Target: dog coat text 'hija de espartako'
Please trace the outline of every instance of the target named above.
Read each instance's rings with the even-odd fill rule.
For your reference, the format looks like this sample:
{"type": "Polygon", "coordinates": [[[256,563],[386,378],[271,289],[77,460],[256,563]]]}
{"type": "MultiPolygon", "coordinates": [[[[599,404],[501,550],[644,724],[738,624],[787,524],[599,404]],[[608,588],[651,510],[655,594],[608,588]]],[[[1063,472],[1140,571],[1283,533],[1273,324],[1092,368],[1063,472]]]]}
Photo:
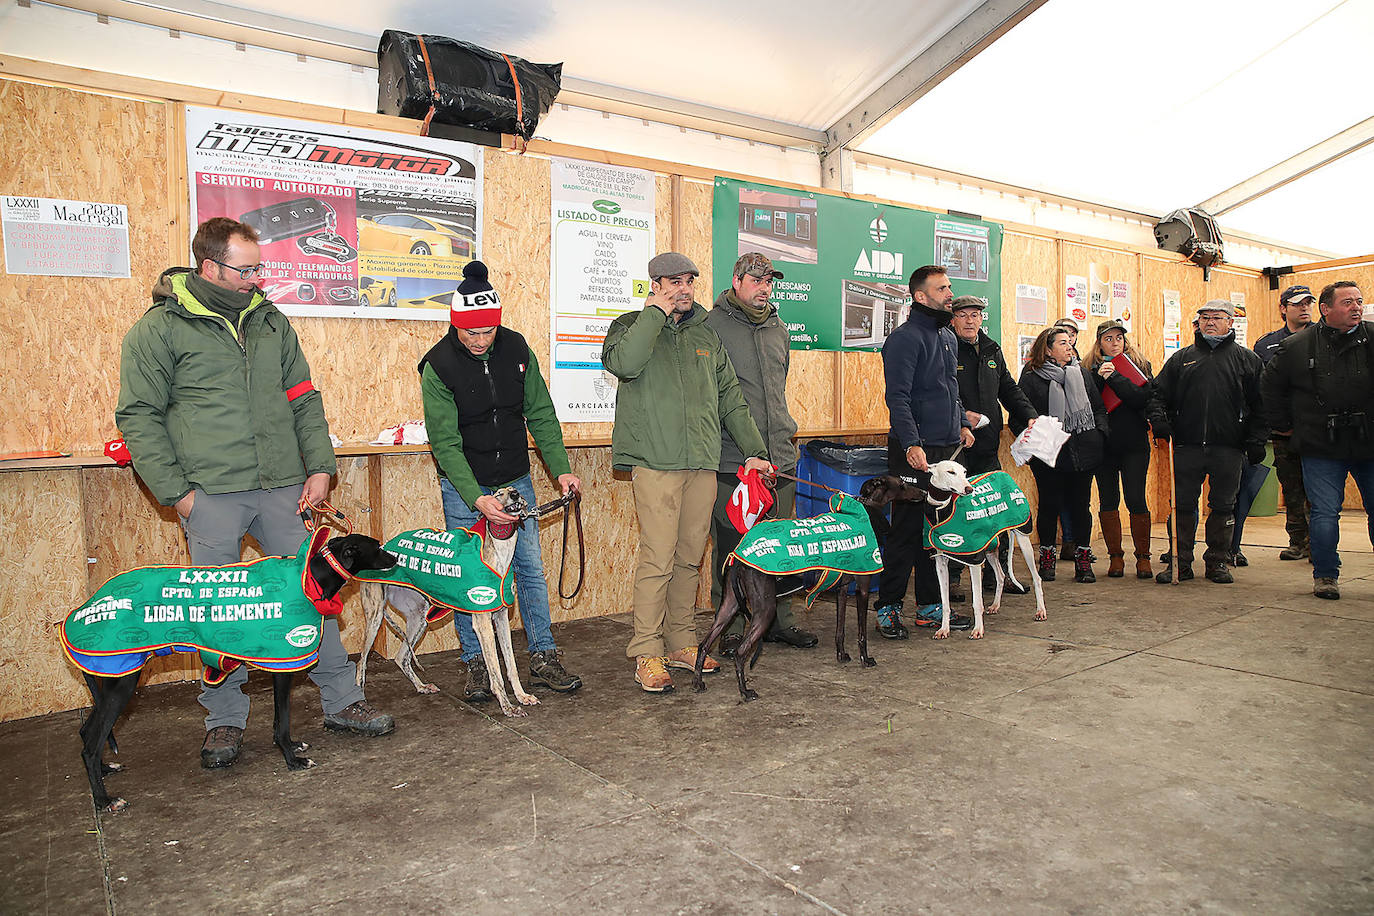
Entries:
{"type": "Polygon", "coordinates": [[[817,595],[835,585],[842,574],[862,575],[880,572],[883,567],[881,554],[866,509],[854,498],[845,494],[834,494],[830,501],[831,513],[810,518],[766,520],[756,524],[745,534],[727,562],[740,562],[773,576],[792,575],[814,570],[822,572],[819,581],[807,591],[806,600],[809,607],[817,595]]]}
{"type": "Polygon", "coordinates": [[[386,570],[366,570],[356,573],[359,580],[408,586],[422,593],[433,605],[427,617],[432,622],[455,610],[471,613],[491,612],[514,604],[514,576],[509,568],[503,577],[481,559],[482,536],[479,530],[459,529],[447,531],[436,529],[418,529],[401,533],[385,543],[384,550],[397,556],[396,566],[386,570]]]}
{"type": "Polygon", "coordinates": [[[924,523],[923,546],[934,549],[958,561],[966,563],[982,563],[982,555],[1003,532],[1025,525],[1031,515],[1029,501],[1011,476],[1003,471],[993,471],[970,480],[973,490],[969,494],[956,496],[948,516],[932,526],[928,517],[924,523]],[[932,535],[936,541],[932,548],[932,535]]]}
{"type": "Polygon", "coordinates": [[[309,558],[317,553],[329,534],[323,526],[306,539],[295,558],[273,557],[219,567],[154,566],[131,570],[112,577],[59,625],[64,652],[82,671],[111,678],[139,670],[151,657],[180,652],[199,652],[204,666],[225,673],[241,663],[272,671],[298,671],[315,664],[321,639],[322,615],[340,613],[339,598],[318,600],[322,590],[309,573],[309,558]]]}

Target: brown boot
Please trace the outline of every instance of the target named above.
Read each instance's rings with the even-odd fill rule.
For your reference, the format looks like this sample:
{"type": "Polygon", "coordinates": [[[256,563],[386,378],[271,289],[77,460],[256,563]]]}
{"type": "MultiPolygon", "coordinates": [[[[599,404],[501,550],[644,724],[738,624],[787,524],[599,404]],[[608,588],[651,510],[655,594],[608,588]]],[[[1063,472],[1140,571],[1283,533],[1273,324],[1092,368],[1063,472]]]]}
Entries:
{"type": "Polygon", "coordinates": [[[1131,513],[1129,517],[1130,528],[1136,559],[1136,575],[1138,579],[1150,579],[1153,575],[1150,562],[1151,525],[1151,516],[1148,511],[1143,513],[1131,513]]]}
{"type": "Polygon", "coordinates": [[[1109,558],[1109,568],[1107,574],[1109,578],[1121,578],[1124,574],[1124,566],[1122,540],[1122,530],[1119,510],[1101,511],[1099,515],[1100,524],[1109,558]]]}

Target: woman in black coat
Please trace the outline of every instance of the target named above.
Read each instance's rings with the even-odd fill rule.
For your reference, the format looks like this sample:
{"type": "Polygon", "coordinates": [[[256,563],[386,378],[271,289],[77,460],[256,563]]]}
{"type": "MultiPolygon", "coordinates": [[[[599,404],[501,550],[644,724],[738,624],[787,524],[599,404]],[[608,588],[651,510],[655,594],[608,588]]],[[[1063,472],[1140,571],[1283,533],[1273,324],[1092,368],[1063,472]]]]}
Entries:
{"type": "Polygon", "coordinates": [[[1096,470],[1099,499],[1099,518],[1109,557],[1108,577],[1122,577],[1124,573],[1124,555],[1119,505],[1123,490],[1129,517],[1129,528],[1135,550],[1137,579],[1150,579],[1153,575],[1150,564],[1151,517],[1146,499],[1146,481],[1150,457],[1149,425],[1146,419],[1146,408],[1154,390],[1151,365],[1129,341],[1125,327],[1120,321],[1110,320],[1099,324],[1095,341],[1085,361],[1107,406],[1109,425],[1103,461],[1096,470]]]}
{"type": "Polygon", "coordinates": [[[1039,568],[1043,579],[1054,580],[1056,556],[1055,537],[1061,507],[1067,506],[1072,516],[1075,535],[1079,537],[1074,556],[1076,582],[1095,582],[1089,549],[1091,522],[1089,506],[1094,469],[1101,463],[1108,418],[1103,401],[1088,369],[1074,362],[1074,351],[1066,329],[1057,326],[1044,329],[1037,338],[1018,384],[1040,416],[1056,416],[1071,437],[1062,448],[1053,467],[1034,457],[1030,464],[1038,489],[1036,528],[1040,539],[1039,568]]]}

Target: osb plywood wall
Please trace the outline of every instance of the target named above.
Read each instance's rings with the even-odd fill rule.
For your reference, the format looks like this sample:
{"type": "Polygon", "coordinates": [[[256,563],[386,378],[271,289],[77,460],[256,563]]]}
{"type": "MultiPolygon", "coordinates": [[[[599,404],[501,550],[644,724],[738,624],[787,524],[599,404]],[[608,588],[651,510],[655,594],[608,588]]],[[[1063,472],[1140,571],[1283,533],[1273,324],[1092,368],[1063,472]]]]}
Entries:
{"type": "MultiPolygon", "coordinates": [[[[0,340],[22,371],[0,375],[0,394],[12,408],[0,418],[0,453],[45,448],[92,455],[113,435],[119,342],[148,304],[148,289],[162,268],[188,260],[179,109],[172,105],[0,80],[0,122],[6,125],[0,152],[4,193],[125,203],[129,208],[133,276],[126,280],[0,276],[0,340]],[[100,126],[73,134],[71,123],[100,126]]],[[[0,474],[0,611],[9,625],[0,646],[0,721],[74,707],[85,702],[85,686],[57,649],[51,626],[110,574],[139,564],[187,562],[185,543],[172,511],[157,505],[129,469],[89,467],[0,474]]],[[[414,364],[447,328],[442,322],[294,319],[334,432],[348,444],[370,441],[381,428],[422,413],[414,364]]],[[[1064,273],[1087,273],[1089,261],[1110,264],[1113,277],[1133,281],[1139,340],[1152,361],[1160,362],[1161,288],[1179,289],[1187,306],[1240,289],[1253,309],[1273,311],[1274,298],[1252,274],[1217,272],[1209,285],[1187,264],[1008,230],[1003,251],[1003,342],[1014,364],[1017,334],[1039,330],[1014,323],[1014,284],[1032,283],[1049,289],[1049,321],[1062,315],[1064,273]]],[[[490,150],[485,152],[484,258],[503,297],[506,323],[523,332],[547,374],[549,353],[550,164],[545,157],[490,150]]],[[[638,543],[630,486],[610,468],[610,449],[592,444],[570,450],[573,469],[586,483],[587,581],[575,602],[556,599],[561,528],[554,519],[541,526],[541,537],[555,623],[623,611],[629,606],[630,582],[624,570],[638,543]]],[[[381,535],[443,523],[435,470],[428,454],[343,457],[332,500],[360,530],[381,535]]],[[[857,432],[886,429],[881,360],[877,353],[794,352],[788,398],[803,429],[857,432]]],[[[657,248],[686,252],[701,269],[696,299],[708,305],[729,278],[711,259],[711,183],[665,172],[655,176],[657,248]]],[[[187,656],[154,661],[146,680],[158,682],[195,677],[194,659],[187,656]]],[[[349,590],[342,619],[345,646],[359,652],[363,627],[356,591],[349,590]]],[[[581,424],[564,427],[569,444],[604,442],[611,424],[581,424]]],[[[431,627],[423,651],[456,648],[450,620],[431,627]]],[[[534,477],[541,502],[554,496],[548,474],[537,466],[534,477]]],[[[375,648],[390,654],[396,646],[385,630],[375,648]]]]}

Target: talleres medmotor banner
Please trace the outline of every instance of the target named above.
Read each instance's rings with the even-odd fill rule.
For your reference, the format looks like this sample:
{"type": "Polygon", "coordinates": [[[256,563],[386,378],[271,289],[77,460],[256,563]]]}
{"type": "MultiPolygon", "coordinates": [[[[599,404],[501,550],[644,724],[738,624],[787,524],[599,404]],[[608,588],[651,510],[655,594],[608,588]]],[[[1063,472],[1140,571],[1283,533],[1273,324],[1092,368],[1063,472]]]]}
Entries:
{"type": "Polygon", "coordinates": [[[986,303],[985,331],[1000,343],[1002,227],[997,223],[836,196],[716,177],[714,184],[712,236],[713,276],[718,292],[730,282],[733,264],[741,254],[756,251],[767,255],[785,278],[775,281],[773,299],[789,331],[792,349],[878,350],[907,315],[909,277],[920,266],[934,264],[946,269],[955,295],[974,295],[986,303]]]}
{"type": "Polygon", "coordinates": [[[186,110],[187,159],[192,221],[196,225],[212,217],[229,217],[253,226],[259,234],[263,272],[257,282],[266,296],[290,315],[448,320],[450,304],[467,262],[480,257],[482,246],[482,153],[474,144],[189,106],[186,110]]]}

